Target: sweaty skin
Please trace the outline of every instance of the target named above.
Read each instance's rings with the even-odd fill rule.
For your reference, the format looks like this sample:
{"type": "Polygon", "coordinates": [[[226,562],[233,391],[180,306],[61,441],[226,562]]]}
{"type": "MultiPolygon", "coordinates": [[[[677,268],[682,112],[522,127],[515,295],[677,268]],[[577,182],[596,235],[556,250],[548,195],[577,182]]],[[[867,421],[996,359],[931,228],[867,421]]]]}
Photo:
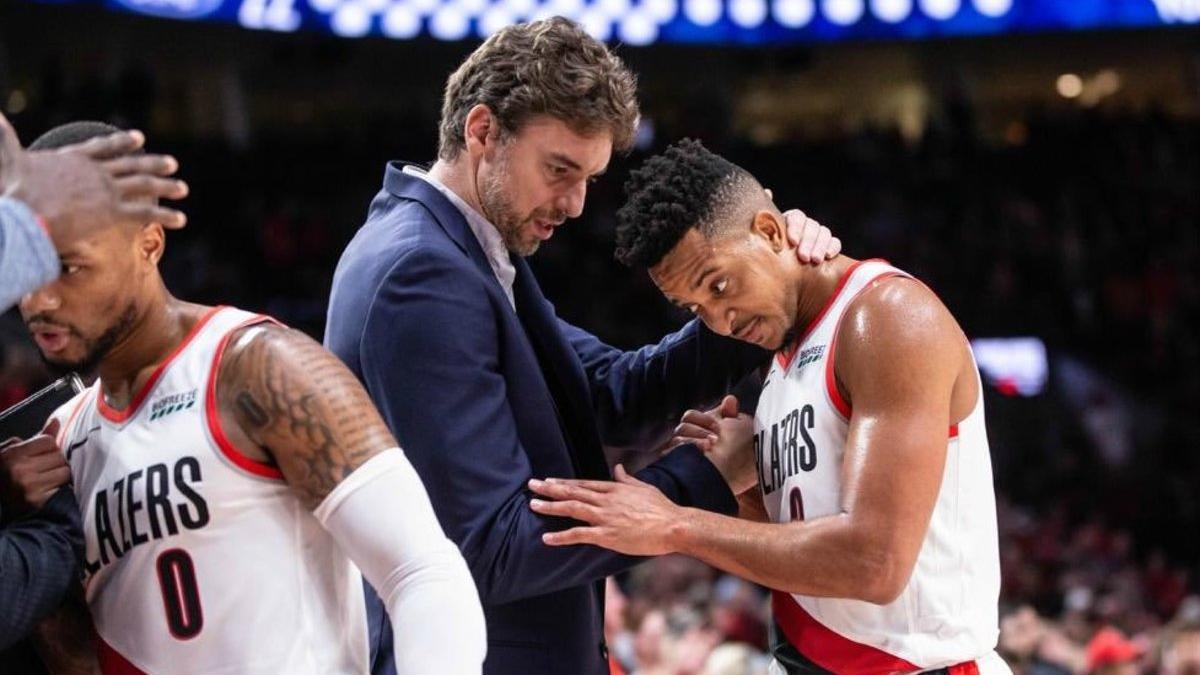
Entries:
{"type": "MultiPolygon", "coordinates": [[[[842,511],[839,515],[783,524],[755,522],[674,506],[657,491],[619,470],[613,483],[559,480],[530,482],[532,490],[554,501],[535,500],[533,508],[542,513],[579,519],[586,525],[546,536],[548,545],[596,544],[626,553],[644,555],[683,553],[770,588],[808,596],[853,598],[886,605],[898,596],[911,576],[940,488],[947,446],[947,427],[969,415],[979,391],[967,341],[951,315],[931,291],[910,279],[888,279],[865,292],[848,308],[839,331],[835,368],[839,390],[853,406],[844,464],[845,478],[842,511]]],[[[752,431],[749,417],[719,419],[718,444],[748,444],[752,431]]]]}

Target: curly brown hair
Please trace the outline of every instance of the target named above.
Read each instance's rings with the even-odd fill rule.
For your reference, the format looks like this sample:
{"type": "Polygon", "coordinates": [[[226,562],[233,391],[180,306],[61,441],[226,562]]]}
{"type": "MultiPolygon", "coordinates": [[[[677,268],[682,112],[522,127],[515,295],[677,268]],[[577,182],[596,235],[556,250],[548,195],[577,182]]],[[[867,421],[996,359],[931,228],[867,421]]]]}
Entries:
{"type": "Polygon", "coordinates": [[[610,131],[615,151],[626,152],[632,145],[639,115],[636,93],[636,79],[621,60],[574,22],[560,16],[549,19],[510,26],[494,34],[470,55],[449,78],[445,90],[440,125],[439,158],[451,160],[465,147],[464,126],[467,113],[477,104],[485,104],[497,119],[502,133],[514,133],[533,116],[549,115],[565,123],[577,133],[588,134],[610,131]]]}

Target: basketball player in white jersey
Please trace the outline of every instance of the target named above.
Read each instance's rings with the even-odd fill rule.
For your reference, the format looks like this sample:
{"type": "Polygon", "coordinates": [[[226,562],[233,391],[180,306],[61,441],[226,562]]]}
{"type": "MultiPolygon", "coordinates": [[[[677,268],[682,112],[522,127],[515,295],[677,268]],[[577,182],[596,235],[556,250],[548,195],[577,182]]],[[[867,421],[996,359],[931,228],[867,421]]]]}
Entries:
{"type": "Polygon", "coordinates": [[[1006,673],[1007,667],[994,652],[998,634],[999,558],[994,494],[979,380],[967,340],[949,312],[927,287],[883,261],[857,261],[841,256],[818,267],[796,265],[779,211],[752,175],[690,141],[684,141],[648,161],[627,183],[629,202],[619,211],[618,256],[627,263],[649,266],[653,280],[670,300],[698,315],[711,329],[776,351],[754,416],[736,415],[736,402],[727,398],[719,415],[690,413],[681,435],[711,435],[709,442],[743,447],[743,470],[729,481],[747,492],[743,504],[756,505],[762,523],[681,508],[618,468],[616,482],[534,481],[530,487],[550,500],[532,502],[535,511],[583,520],[583,526],[545,536],[549,545],[593,544],[640,556],[681,552],[773,589],[772,673],[1006,673]]]}
{"type": "MultiPolygon", "coordinates": [[[[367,673],[368,649],[362,575],[380,592],[393,623],[399,673],[480,673],[486,647],[482,613],[473,581],[456,547],[444,536],[418,478],[353,375],[315,341],[266,317],[228,307],[204,307],[171,297],[156,268],[165,247],[161,225],[113,226],[60,252],[64,268],[60,279],[25,297],[19,308],[46,362],[61,368],[99,372],[97,382],[53,415],[60,425],[59,441],[70,465],[86,534],[85,595],[98,640],[95,646],[102,673],[367,673]]],[[[115,130],[97,123],[74,123],[48,132],[43,148],[72,143],[115,130]]]]}

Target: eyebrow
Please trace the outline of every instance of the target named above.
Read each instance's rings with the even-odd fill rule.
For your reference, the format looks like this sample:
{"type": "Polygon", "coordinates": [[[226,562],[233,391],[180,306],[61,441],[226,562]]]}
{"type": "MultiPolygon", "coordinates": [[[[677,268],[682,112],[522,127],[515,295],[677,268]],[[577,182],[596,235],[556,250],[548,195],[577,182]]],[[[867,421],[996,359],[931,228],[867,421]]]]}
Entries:
{"type": "Polygon", "coordinates": [[[696,279],[693,285],[693,290],[698,289],[702,284],[707,276],[717,271],[718,268],[715,266],[710,266],[696,279]]]}
{"type": "Polygon", "coordinates": [[[582,167],[577,163],[565,155],[556,152],[551,154],[551,159],[564,165],[576,171],[582,171],[582,167]]]}

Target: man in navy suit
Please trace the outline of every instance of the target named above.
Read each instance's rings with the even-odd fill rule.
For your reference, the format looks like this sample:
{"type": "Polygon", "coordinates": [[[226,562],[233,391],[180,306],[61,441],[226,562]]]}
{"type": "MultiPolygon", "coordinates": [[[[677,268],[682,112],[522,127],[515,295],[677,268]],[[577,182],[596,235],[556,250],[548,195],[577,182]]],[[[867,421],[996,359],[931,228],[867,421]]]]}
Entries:
{"type": "MultiPolygon", "coordinates": [[[[541,537],[570,523],[533,513],[526,482],[535,477],[562,476],[611,480],[601,444],[648,447],[665,439],[684,409],[710,404],[769,356],[764,351],[712,333],[694,321],[655,345],[626,353],[557,318],[524,260],[566,220],[581,214],[588,184],[606,169],[612,152],[630,148],[638,120],[634,77],[606,47],[563,18],[508,27],[483,43],[450,78],[445,91],[438,160],[428,172],[411,165],[390,163],[366,221],[342,255],[334,278],[325,342],[358,375],[422,478],[445,532],[459,545],[477,583],[488,626],[487,674],[599,675],[610,670],[603,635],[604,578],[641,560],[592,547],[552,548],[541,537]]],[[[710,454],[685,443],[637,474],[678,503],[727,514],[738,508],[724,476],[736,474],[741,457],[710,454]]],[[[805,255],[840,246],[824,229],[807,220],[805,255]]],[[[382,650],[375,672],[387,672],[385,644],[382,650]]]]}

